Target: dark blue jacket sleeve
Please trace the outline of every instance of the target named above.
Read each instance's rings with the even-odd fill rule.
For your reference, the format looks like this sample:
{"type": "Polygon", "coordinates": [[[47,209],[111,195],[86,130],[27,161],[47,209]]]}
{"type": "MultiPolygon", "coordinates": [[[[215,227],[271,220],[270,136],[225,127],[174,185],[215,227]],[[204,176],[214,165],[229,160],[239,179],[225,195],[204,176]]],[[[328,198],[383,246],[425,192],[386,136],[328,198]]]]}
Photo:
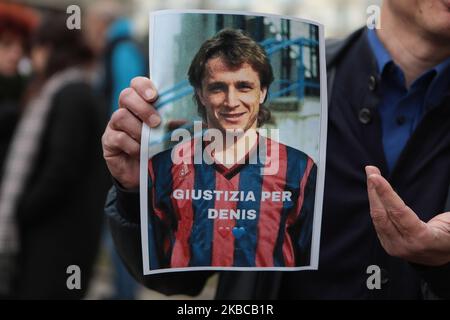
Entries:
{"type": "Polygon", "coordinates": [[[167,295],[180,294],[193,295],[198,295],[202,290],[208,277],[213,273],[210,272],[180,272],[165,274],[149,275],[143,276],[141,241],[141,235],[139,217],[139,193],[137,190],[133,191],[128,191],[121,189],[117,184],[111,188],[108,194],[105,209],[115,246],[125,265],[134,278],[148,288],[152,289],[167,295]]]}

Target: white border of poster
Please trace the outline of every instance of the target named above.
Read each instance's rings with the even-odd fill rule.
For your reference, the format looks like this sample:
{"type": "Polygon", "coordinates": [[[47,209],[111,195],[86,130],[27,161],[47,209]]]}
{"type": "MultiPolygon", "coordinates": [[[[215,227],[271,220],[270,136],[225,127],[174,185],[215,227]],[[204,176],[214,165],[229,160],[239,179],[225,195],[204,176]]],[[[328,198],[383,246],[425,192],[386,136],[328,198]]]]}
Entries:
{"type": "Polygon", "coordinates": [[[253,271],[288,271],[317,270],[319,266],[319,255],[323,200],[325,173],[326,149],[327,125],[327,85],[325,52],[324,29],[322,24],[313,21],[287,16],[259,13],[221,10],[219,11],[213,10],[163,10],[150,13],[149,24],[149,50],[150,72],[151,78],[158,89],[158,77],[155,69],[162,73],[161,66],[156,65],[157,62],[152,59],[153,53],[157,46],[152,40],[154,32],[158,32],[154,25],[156,16],[168,14],[184,14],[188,13],[203,14],[216,14],[233,15],[256,16],[288,20],[310,24],[317,26],[319,31],[319,44],[320,68],[319,72],[320,76],[320,125],[319,150],[318,159],[315,161],[317,166],[317,175],[315,195],[314,214],[310,258],[310,262],[308,266],[292,267],[215,267],[209,266],[178,268],[150,269],[150,263],[148,231],[149,226],[148,215],[148,168],[149,150],[148,146],[153,129],[144,124],[142,129],[140,163],[141,167],[140,172],[140,208],[141,238],[143,265],[143,274],[146,275],[173,272],[186,271],[212,270],[253,271]]]}

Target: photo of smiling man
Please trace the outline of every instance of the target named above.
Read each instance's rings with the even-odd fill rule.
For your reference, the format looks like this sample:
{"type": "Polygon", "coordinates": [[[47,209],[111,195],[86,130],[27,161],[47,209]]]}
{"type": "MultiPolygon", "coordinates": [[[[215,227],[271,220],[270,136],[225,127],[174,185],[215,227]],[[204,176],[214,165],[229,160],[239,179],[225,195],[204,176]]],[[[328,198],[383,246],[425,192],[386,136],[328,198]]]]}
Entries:
{"type": "Polygon", "coordinates": [[[149,265],[151,270],[168,268],[179,270],[202,267],[223,268],[292,268],[310,265],[316,188],[317,166],[312,158],[303,152],[278,141],[278,128],[266,129],[261,128],[273,120],[269,108],[265,106],[271,85],[274,81],[274,72],[267,52],[261,45],[239,29],[225,28],[203,42],[191,61],[187,73],[200,121],[194,121],[192,130],[180,128],[172,132],[171,137],[176,144],[150,157],[148,161],[148,231],[149,265]]]}

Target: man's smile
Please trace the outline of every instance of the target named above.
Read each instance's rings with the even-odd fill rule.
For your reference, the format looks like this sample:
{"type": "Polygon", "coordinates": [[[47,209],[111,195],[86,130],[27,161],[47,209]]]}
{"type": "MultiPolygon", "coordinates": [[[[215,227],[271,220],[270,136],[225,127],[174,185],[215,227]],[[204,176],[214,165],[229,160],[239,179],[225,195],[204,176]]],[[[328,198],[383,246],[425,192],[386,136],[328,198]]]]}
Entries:
{"type": "Polygon", "coordinates": [[[229,122],[238,123],[241,119],[246,113],[247,112],[238,112],[240,113],[235,112],[231,113],[225,112],[220,112],[219,114],[221,117],[222,118],[229,122]]]}

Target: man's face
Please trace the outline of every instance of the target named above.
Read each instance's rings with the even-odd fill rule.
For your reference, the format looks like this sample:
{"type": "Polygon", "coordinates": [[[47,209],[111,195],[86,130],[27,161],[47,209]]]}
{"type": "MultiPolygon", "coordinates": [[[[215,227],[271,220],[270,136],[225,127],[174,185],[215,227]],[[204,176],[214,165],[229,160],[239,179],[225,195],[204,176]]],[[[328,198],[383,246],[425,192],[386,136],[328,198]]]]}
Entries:
{"type": "Polygon", "coordinates": [[[424,31],[429,36],[442,41],[445,39],[450,41],[450,0],[385,0],[385,4],[392,13],[398,18],[410,23],[424,31]]]}
{"type": "Polygon", "coordinates": [[[205,76],[202,82],[202,88],[196,91],[206,111],[208,128],[214,128],[224,131],[228,129],[242,129],[245,131],[250,128],[256,128],[257,124],[257,119],[260,106],[264,101],[267,93],[267,88],[261,88],[259,75],[247,62],[236,68],[229,67],[220,56],[209,60],[206,65],[205,76]]]}
{"type": "Polygon", "coordinates": [[[23,56],[24,52],[22,38],[13,34],[4,34],[0,36],[0,74],[6,76],[14,76],[17,72],[17,68],[20,60],[23,56]]]}

